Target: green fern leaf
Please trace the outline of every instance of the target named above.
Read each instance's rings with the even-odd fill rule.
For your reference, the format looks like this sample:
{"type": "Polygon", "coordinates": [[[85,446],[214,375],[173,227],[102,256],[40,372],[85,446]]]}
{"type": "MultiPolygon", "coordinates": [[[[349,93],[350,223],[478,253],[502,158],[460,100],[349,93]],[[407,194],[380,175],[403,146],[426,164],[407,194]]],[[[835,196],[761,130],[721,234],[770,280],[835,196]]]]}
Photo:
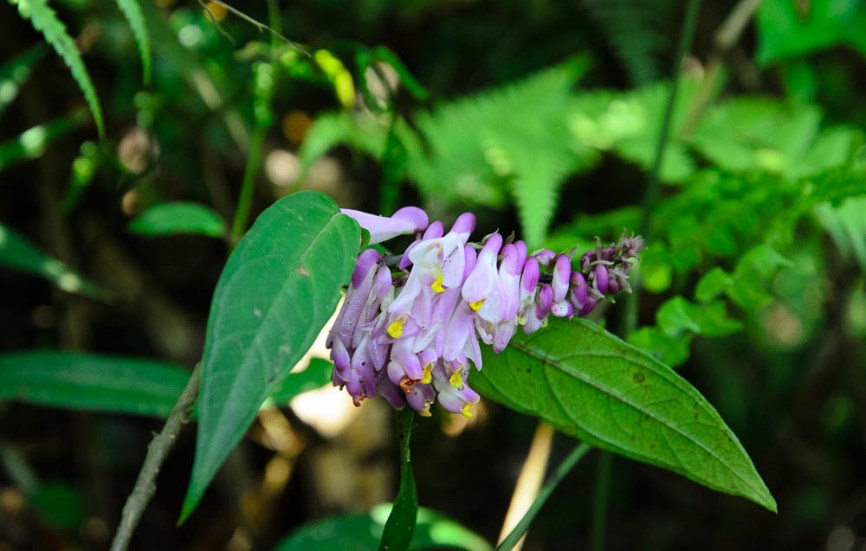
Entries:
{"type": "Polygon", "coordinates": [[[427,143],[427,153],[413,159],[409,166],[413,178],[427,197],[453,204],[481,204],[498,207],[504,205],[508,193],[515,199],[524,239],[533,247],[543,241],[557,205],[556,199],[559,187],[565,176],[590,167],[598,157],[589,149],[577,151],[571,146],[566,119],[572,87],[589,66],[586,59],[578,58],[546,70],[508,86],[442,106],[430,113],[418,116],[417,123],[427,143]]]}
{"type": "Polygon", "coordinates": [[[142,63],[144,84],[148,84],[150,80],[151,64],[151,50],[149,36],[143,14],[140,7],[138,0],[116,0],[118,6],[127,20],[132,30],[138,48],[142,63]]]}
{"type": "Polygon", "coordinates": [[[591,17],[602,31],[627,71],[633,83],[638,86],[644,85],[658,80],[662,72],[659,66],[661,55],[670,44],[666,32],[670,24],[669,16],[674,3],[669,0],[586,0],[585,4],[591,17]]]}
{"type": "Polygon", "coordinates": [[[54,49],[70,70],[73,77],[82,91],[95,121],[100,137],[104,137],[104,119],[96,91],[73,40],[68,33],[64,24],[60,21],[52,8],[48,6],[46,0],[9,0],[12,5],[17,5],[20,16],[25,20],[29,19],[36,30],[42,33],[45,39],[54,49]]]}

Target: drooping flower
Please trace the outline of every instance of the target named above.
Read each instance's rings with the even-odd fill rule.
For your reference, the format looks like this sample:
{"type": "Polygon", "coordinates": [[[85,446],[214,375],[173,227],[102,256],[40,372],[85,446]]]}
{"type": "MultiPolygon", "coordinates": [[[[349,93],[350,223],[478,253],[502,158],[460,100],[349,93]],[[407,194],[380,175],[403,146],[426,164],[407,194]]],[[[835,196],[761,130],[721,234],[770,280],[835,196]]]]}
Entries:
{"type": "Polygon", "coordinates": [[[482,368],[480,341],[491,346],[497,354],[505,349],[519,326],[528,334],[545,327],[549,315],[566,318],[590,313],[602,299],[622,289],[629,290],[628,271],[644,243],[640,237],[624,238],[609,247],[598,246],[582,255],[576,270],[572,265],[572,253],[559,255],[545,248],[529,255],[524,242],[506,242],[498,232],[489,235],[479,244],[468,243],[476,222],[471,212],[460,215],[446,234],[442,222],[429,223],[425,212],[415,207],[406,207],[388,218],[357,211],[343,210],[370,233],[373,244],[399,235],[415,233],[417,238],[395,262],[370,248],[359,255],[344,303],[327,341],[335,366],[332,378],[335,385],[345,387],[357,406],[365,399],[380,394],[395,408],[410,407],[428,416],[431,405],[437,401],[448,411],[471,417],[471,406],[481,398],[469,385],[470,364],[482,368]]]}

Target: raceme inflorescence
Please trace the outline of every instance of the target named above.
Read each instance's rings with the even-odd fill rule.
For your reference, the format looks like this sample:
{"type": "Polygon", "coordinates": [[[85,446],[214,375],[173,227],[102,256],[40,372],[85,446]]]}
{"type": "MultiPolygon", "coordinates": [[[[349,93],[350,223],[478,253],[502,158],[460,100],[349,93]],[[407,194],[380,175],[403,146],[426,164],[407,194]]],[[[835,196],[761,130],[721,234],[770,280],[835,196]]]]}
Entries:
{"type": "Polygon", "coordinates": [[[585,251],[575,269],[572,260],[576,251],[561,255],[545,248],[529,254],[523,241],[510,242],[496,231],[475,244],[468,241],[476,220],[471,212],[460,215],[446,234],[440,221],[428,222],[428,214],[418,207],[404,207],[388,218],[348,209],[342,210],[370,233],[370,244],[380,243],[400,235],[416,233],[416,239],[401,256],[384,255],[372,248],[364,250],[358,257],[344,303],[327,340],[335,367],[332,376],[333,384],[346,388],[357,406],[363,399],[381,394],[397,410],[407,405],[426,416],[436,400],[448,411],[471,417],[470,407],[481,398],[468,384],[470,361],[480,371],[482,361],[479,339],[498,353],[505,349],[519,326],[528,334],[545,327],[549,315],[568,319],[589,314],[600,301],[622,290],[630,291],[628,273],[644,243],[640,236],[623,237],[615,244],[585,251]]]}

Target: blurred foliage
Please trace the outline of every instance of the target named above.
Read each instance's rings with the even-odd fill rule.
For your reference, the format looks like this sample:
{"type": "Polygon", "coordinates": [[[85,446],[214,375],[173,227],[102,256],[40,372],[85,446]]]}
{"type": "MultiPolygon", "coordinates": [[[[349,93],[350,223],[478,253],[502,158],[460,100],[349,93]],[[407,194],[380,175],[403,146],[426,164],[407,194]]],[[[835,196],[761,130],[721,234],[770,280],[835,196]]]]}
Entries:
{"type": "MultiPolygon", "coordinates": [[[[720,56],[725,70],[709,71],[717,47],[712,38],[738,4],[730,1],[703,6],[698,40],[684,69],[660,176],[663,188],[651,212],[641,210],[647,175],[654,161],[669,84],[666,73],[681,21],[680,6],[669,0],[487,3],[443,0],[278,3],[243,6],[251,17],[274,27],[297,44],[263,32],[214,3],[87,0],[17,0],[0,4],[0,335],[3,374],[37,348],[192,366],[201,357],[208,308],[229,245],[256,214],[286,194],[302,189],[323,190],[344,206],[388,213],[405,204],[419,203],[437,217],[453,218],[463,209],[479,209],[479,230],[518,230],[533,245],[565,250],[611,240],[646,223],[648,247],[641,263],[636,329],[621,336],[679,369],[703,391],[742,441],[779,503],[778,517],[644,466],[614,462],[607,542],[610,549],[727,548],[747,542],[756,548],[817,547],[866,535],[866,370],[866,147],[864,8],[861,2],[764,0],[738,42],[720,56]]],[[[365,403],[357,434],[323,430],[286,403],[300,391],[325,380],[322,361],[308,373],[289,376],[258,421],[201,507],[182,529],[175,528],[195,444],[186,433],[159,481],[159,492],[140,529],[152,546],[220,548],[232,541],[267,548],[298,527],[334,514],[355,513],[353,523],[369,522],[361,510],[393,496],[395,445],[375,440],[389,428],[365,403]],[[291,439],[279,440],[280,418],[289,422],[291,439]]],[[[43,361],[15,367],[17,380],[37,381],[49,368],[69,371],[45,382],[62,384],[84,369],[91,391],[66,386],[51,401],[3,387],[0,423],[0,543],[27,548],[105,547],[156,424],[127,415],[137,401],[84,403],[102,388],[93,370],[132,393],[149,371],[123,377],[125,366],[43,361]],[[64,411],[34,404],[115,411],[113,415],[64,411]]],[[[493,542],[533,426],[526,419],[491,406],[478,423],[462,428],[441,414],[417,429],[413,455],[421,504],[442,510],[493,542]]],[[[528,535],[526,549],[573,549],[589,539],[593,469],[582,464],[556,493],[528,535]]],[[[608,328],[629,327],[629,300],[607,311],[608,328]]],[[[166,404],[154,402],[149,413],[164,414],[166,404]]]]}

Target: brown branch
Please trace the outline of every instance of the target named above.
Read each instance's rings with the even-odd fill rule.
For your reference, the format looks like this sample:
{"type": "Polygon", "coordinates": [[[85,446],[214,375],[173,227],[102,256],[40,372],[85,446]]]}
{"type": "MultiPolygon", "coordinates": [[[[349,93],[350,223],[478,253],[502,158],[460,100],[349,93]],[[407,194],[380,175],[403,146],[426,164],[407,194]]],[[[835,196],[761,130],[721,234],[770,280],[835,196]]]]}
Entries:
{"type": "Polygon", "coordinates": [[[124,506],[120,523],[111,547],[111,551],[123,551],[127,549],[132,535],[140,520],[146,507],[156,491],[156,479],[163,464],[174,445],[182,427],[187,421],[199,391],[200,383],[200,362],[193,371],[188,382],[180,396],[160,433],[156,435],[149,445],[147,453],[136,483],[124,506]]]}

